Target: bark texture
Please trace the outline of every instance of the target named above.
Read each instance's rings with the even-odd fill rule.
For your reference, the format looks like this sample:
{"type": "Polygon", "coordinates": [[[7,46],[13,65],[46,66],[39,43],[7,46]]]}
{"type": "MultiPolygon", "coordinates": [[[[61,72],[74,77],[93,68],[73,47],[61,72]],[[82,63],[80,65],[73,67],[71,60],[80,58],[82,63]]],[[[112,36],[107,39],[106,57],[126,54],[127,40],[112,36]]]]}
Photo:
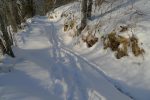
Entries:
{"type": "Polygon", "coordinates": [[[91,19],[91,15],[92,11],[93,0],[82,0],[81,7],[81,25],[78,29],[78,31],[77,36],[81,34],[82,30],[86,27],[87,23],[87,19],[91,19]]]}

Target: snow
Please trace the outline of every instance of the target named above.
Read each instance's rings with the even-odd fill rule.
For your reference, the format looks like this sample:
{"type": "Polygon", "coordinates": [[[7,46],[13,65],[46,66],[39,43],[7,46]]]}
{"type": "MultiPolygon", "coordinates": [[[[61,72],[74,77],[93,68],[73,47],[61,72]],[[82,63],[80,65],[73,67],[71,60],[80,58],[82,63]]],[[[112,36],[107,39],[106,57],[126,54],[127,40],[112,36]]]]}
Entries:
{"type": "MultiPolygon", "coordinates": [[[[63,24],[66,18],[61,18],[61,13],[73,13],[77,20],[77,24],[79,24],[80,15],[80,3],[76,2],[58,8],[51,12],[47,14],[48,16],[52,15],[55,19],[50,19],[45,16],[37,16],[33,18],[27,20],[27,26],[24,30],[17,33],[15,37],[17,46],[12,48],[17,58],[13,59],[6,56],[0,65],[0,100],[69,100],[136,100],[149,100],[150,96],[150,70],[149,66],[150,62],[150,44],[149,37],[148,37],[150,29],[149,30],[150,23],[149,25],[150,12],[149,8],[150,0],[115,0],[113,4],[111,0],[107,0],[108,2],[103,4],[100,10],[96,9],[93,15],[92,21],[89,21],[90,29],[94,28],[96,23],[101,23],[100,32],[96,31],[96,36],[100,37],[102,34],[107,34],[120,25],[128,25],[131,27],[127,33],[119,33],[126,36],[133,34],[137,34],[136,35],[143,44],[142,46],[146,52],[143,57],[135,57],[131,54],[128,56],[120,59],[116,59],[113,52],[109,49],[105,50],[103,48],[100,39],[99,42],[91,48],[87,48],[85,44],[78,38],[72,38],[69,32],[72,32],[74,30],[70,30],[67,34],[67,32],[63,32],[63,24]],[[140,15],[136,13],[140,13],[140,15]]],[[[85,34],[87,34],[86,30],[84,30],[85,34]]]]}
{"type": "MultiPolygon", "coordinates": [[[[130,98],[120,92],[106,79],[101,71],[97,70],[89,63],[83,59],[72,52],[61,46],[61,44],[57,36],[57,23],[50,21],[45,17],[36,17],[32,19],[32,20],[27,29],[22,32],[18,33],[16,37],[18,47],[14,47],[14,51],[16,56],[15,60],[9,59],[4,59],[10,62],[8,63],[14,62],[13,68],[10,73],[2,73],[0,76],[0,99],[5,100],[51,100],[49,99],[56,100],[110,100],[114,99],[115,100],[130,100],[130,98]]],[[[7,66],[5,63],[3,65],[7,66]]]]}
{"type": "MultiPolygon", "coordinates": [[[[100,40],[99,39],[99,43],[98,43],[91,48],[87,48],[84,42],[83,44],[80,40],[76,39],[77,42],[80,42],[76,45],[74,45],[74,37],[71,42],[71,39],[69,39],[73,37],[68,36],[69,32],[60,32],[60,41],[61,39],[64,44],[63,45],[84,58],[89,62],[99,67],[99,69],[103,71],[110,79],[111,77],[111,82],[121,90],[131,97],[136,100],[149,100],[150,96],[150,79],[149,75],[150,71],[149,66],[150,58],[149,45],[150,41],[148,36],[150,31],[149,26],[150,13],[149,8],[150,1],[146,0],[131,0],[127,0],[122,2],[122,0],[116,0],[116,2],[112,4],[113,5],[107,3],[102,5],[101,9],[99,10],[95,10],[95,12],[93,12],[93,20],[88,23],[92,29],[92,26],[93,28],[95,24],[100,23],[100,29],[99,27],[100,32],[95,33],[99,37],[110,32],[115,28],[117,29],[120,25],[127,25],[131,27],[128,31],[123,33],[118,33],[126,37],[130,36],[134,33],[139,39],[139,40],[142,44],[141,46],[145,49],[146,53],[142,56],[136,58],[131,53],[130,51],[128,57],[121,58],[120,60],[116,59],[114,55],[111,50],[103,50],[102,44],[100,40]]],[[[78,16],[79,12],[75,12],[74,16],[78,16]]],[[[70,12],[74,11],[74,9],[69,9],[68,12],[70,12]]],[[[76,7],[76,11],[81,8],[76,7]]],[[[59,11],[59,7],[58,10],[56,8],[56,12],[59,11]]],[[[62,24],[63,20],[59,22],[62,24]]],[[[83,34],[87,34],[84,31],[83,34]]],[[[76,4],[72,5],[73,6],[76,4]]],[[[60,26],[62,29],[61,25],[60,26]]]]}

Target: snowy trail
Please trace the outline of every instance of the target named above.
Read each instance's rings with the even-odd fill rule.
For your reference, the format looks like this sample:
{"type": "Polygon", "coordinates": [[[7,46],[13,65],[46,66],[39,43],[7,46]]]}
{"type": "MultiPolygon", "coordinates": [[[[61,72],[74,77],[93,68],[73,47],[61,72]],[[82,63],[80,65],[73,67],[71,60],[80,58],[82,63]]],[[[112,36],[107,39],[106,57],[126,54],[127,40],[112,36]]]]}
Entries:
{"type": "Polygon", "coordinates": [[[57,36],[57,29],[54,22],[48,22],[47,18],[43,17],[38,17],[33,19],[33,22],[29,25],[29,29],[25,32],[20,34],[25,34],[21,37],[25,40],[22,42],[18,42],[19,48],[15,48],[15,52],[17,56],[15,67],[13,72],[6,74],[0,76],[0,99],[5,100],[132,100],[127,96],[120,92],[105,78],[103,73],[97,70],[89,63],[80,57],[61,46],[61,44],[57,36]]]}

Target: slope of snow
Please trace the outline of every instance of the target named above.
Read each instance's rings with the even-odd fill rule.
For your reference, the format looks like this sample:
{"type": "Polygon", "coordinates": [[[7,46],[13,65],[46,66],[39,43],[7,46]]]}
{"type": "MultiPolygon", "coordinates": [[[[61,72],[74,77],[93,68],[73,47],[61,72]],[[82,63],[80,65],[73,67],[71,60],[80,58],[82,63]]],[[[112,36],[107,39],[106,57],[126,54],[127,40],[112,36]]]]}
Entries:
{"type": "MultiPolygon", "coordinates": [[[[107,75],[113,79],[110,81],[122,91],[129,95],[136,100],[149,100],[150,96],[150,67],[149,69],[150,61],[150,53],[149,49],[150,49],[149,43],[150,45],[149,37],[150,27],[149,29],[150,23],[150,1],[148,0],[112,0],[114,1],[109,0],[109,3],[104,3],[100,9],[93,10],[93,14],[92,21],[89,21],[88,26],[89,24],[91,28],[93,28],[95,24],[100,23],[101,27],[99,28],[100,32],[96,32],[96,36],[100,37],[99,38],[99,42],[91,48],[87,48],[84,43],[80,41],[80,39],[71,37],[70,34],[73,31],[65,32],[65,33],[62,31],[63,27],[64,19],[63,19],[59,22],[61,28],[59,32],[60,34],[59,33],[60,40],[64,43],[63,45],[84,58],[89,62],[95,65],[107,75]],[[129,35],[135,34],[138,38],[146,52],[145,51],[144,57],[142,56],[136,58],[129,51],[129,57],[124,57],[121,59],[116,59],[113,53],[108,49],[103,51],[103,47],[100,38],[102,35],[110,33],[113,29],[117,28],[121,25],[127,25],[130,27],[128,31],[123,33],[118,33],[120,34],[128,36],[129,35]],[[74,44],[74,40],[78,44],[76,45],[74,44]]],[[[80,7],[78,3],[75,3],[71,5],[70,9],[65,9],[65,6],[63,10],[68,13],[73,12],[73,13],[78,19],[80,12],[79,13],[80,7]]],[[[63,12],[59,12],[61,8],[57,8],[54,12],[65,13],[63,12]]]]}
{"type": "Polygon", "coordinates": [[[51,22],[45,17],[36,17],[31,19],[31,23],[28,23],[27,29],[22,32],[18,33],[16,37],[18,47],[14,47],[14,51],[16,56],[16,59],[6,58],[1,66],[9,66],[13,67],[10,73],[0,73],[0,100],[131,100],[129,97],[119,91],[112,85],[101,71],[95,69],[93,65],[88,62],[72,52],[63,47],[59,41],[57,34],[58,34],[57,28],[57,22],[51,22]]]}

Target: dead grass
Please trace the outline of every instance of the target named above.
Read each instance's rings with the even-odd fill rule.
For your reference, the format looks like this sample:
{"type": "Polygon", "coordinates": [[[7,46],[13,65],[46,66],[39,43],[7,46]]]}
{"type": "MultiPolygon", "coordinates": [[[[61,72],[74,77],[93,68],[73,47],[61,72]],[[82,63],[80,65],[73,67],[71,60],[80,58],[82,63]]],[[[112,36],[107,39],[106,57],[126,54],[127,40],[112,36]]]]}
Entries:
{"type": "Polygon", "coordinates": [[[104,46],[104,49],[110,48],[112,51],[116,51],[118,48],[120,44],[118,40],[117,41],[116,32],[114,31],[112,32],[105,37],[104,36],[102,37],[104,46]]]}
{"type": "Polygon", "coordinates": [[[68,14],[64,13],[63,14],[62,12],[61,17],[68,17],[68,14]]]}
{"type": "Polygon", "coordinates": [[[55,18],[51,15],[47,17],[50,19],[54,19],[55,18]]]}
{"type": "Polygon", "coordinates": [[[95,36],[91,34],[86,35],[88,36],[82,36],[83,43],[84,41],[87,45],[88,48],[89,46],[89,48],[93,46],[97,41],[98,43],[98,38],[95,36]]]}
{"type": "Polygon", "coordinates": [[[102,36],[103,43],[104,47],[104,49],[110,48],[111,50],[115,52],[115,55],[117,59],[119,59],[125,56],[128,56],[128,51],[131,47],[132,51],[132,52],[136,57],[140,55],[143,55],[145,51],[144,50],[144,49],[139,46],[139,42],[137,38],[136,38],[134,34],[131,38],[128,38],[121,36],[115,33],[117,32],[113,31],[111,33],[106,36],[102,36]]]}
{"type": "Polygon", "coordinates": [[[65,33],[68,29],[69,26],[66,22],[64,25],[64,31],[65,33]]]}
{"type": "Polygon", "coordinates": [[[120,32],[124,32],[128,31],[128,26],[120,26],[121,29],[120,32]]]}
{"type": "Polygon", "coordinates": [[[135,56],[143,55],[145,52],[146,51],[142,48],[140,48],[139,44],[138,46],[139,42],[138,38],[134,35],[132,35],[131,39],[130,37],[131,42],[131,46],[132,52],[134,55],[135,56]]]}
{"type": "Polygon", "coordinates": [[[74,28],[75,28],[76,24],[76,20],[74,19],[70,19],[72,20],[66,20],[68,21],[64,22],[64,32],[68,31],[74,28]]]}

